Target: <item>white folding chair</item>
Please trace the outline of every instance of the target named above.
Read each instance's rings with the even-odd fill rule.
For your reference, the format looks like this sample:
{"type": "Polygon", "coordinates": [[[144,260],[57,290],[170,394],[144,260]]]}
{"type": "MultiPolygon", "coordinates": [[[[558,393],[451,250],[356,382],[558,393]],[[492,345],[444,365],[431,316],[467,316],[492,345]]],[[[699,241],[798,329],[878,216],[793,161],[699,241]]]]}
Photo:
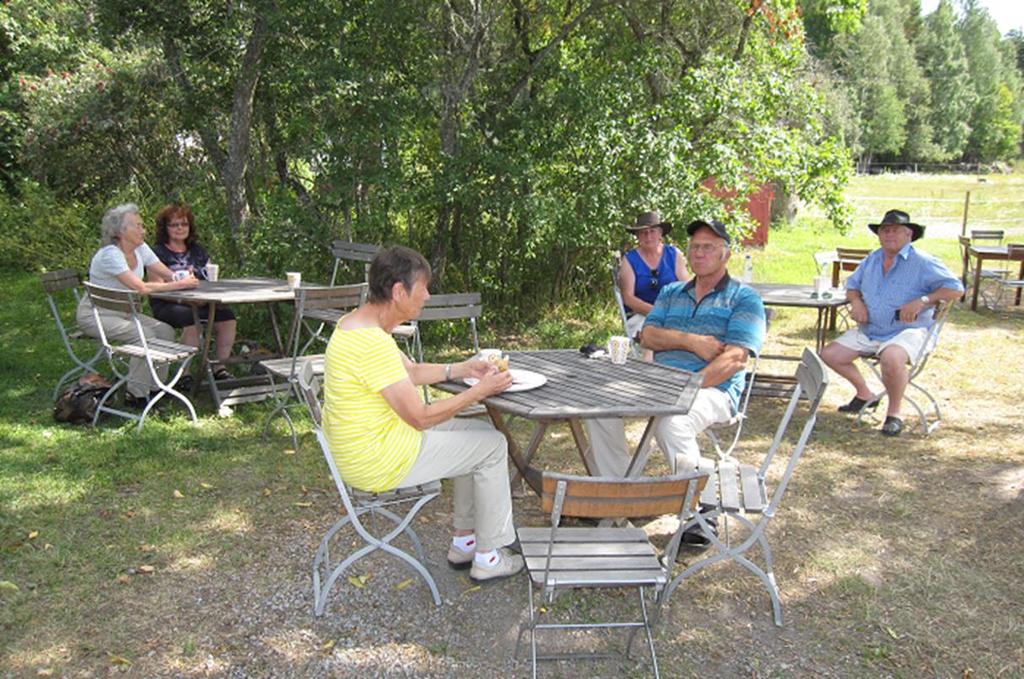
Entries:
{"type": "Polygon", "coordinates": [[[759,360],[759,352],[750,352],[752,363],[746,374],[746,382],[740,400],[737,412],[728,421],[711,425],[703,432],[711,442],[719,459],[725,459],[731,457],[741,437],[747,411],[751,396],[754,390],[759,360]],[[731,440],[727,447],[723,446],[719,433],[733,429],[731,440]]]}
{"type": "Polygon", "coordinates": [[[313,361],[322,366],[323,353],[309,355],[305,353],[316,341],[325,344],[329,341],[329,333],[344,314],[356,307],[366,298],[366,283],[326,287],[299,287],[295,293],[295,309],[290,336],[291,359],[272,359],[261,362],[273,384],[276,379],[283,379],[291,388],[279,390],[275,387],[273,391],[277,402],[264,421],[263,438],[267,437],[271,422],[279,415],[284,419],[289,428],[294,450],[298,450],[298,438],[294,423],[288,410],[292,403],[292,396],[297,394],[298,374],[304,364],[313,361]]]}
{"type": "Polygon", "coordinates": [[[815,425],[816,413],[828,383],[828,376],[824,365],[813,351],[805,349],[796,373],[796,386],[766,456],[758,468],[729,459],[716,461],[709,470],[711,476],[700,497],[701,511],[694,514],[673,537],[669,547],[671,551],[684,532],[697,525],[711,542],[712,554],[692,564],[673,579],[664,589],[660,603],[665,604],[675,589],[689,576],[709,565],[722,561],[731,560],[758,576],[768,591],[771,599],[776,625],[782,626],[781,600],[773,571],[772,553],[765,532],[771,518],[777,514],[784,494],[815,425]],[[779,452],[793,416],[801,402],[806,403],[806,418],[798,439],[792,446],[781,478],[773,491],[769,492],[766,477],[774,459],[779,452]],[[735,518],[750,531],[737,545],[730,540],[726,518],[722,538],[711,525],[719,516],[735,518]],[[761,548],[764,564],[763,569],[745,555],[755,544],[761,548]]]}
{"type": "Polygon", "coordinates": [[[174,387],[186,370],[197,351],[196,347],[165,340],[147,338],[139,318],[142,314],[140,298],[135,292],[106,288],[86,282],[85,286],[93,311],[101,342],[112,370],[117,379],[99,401],[93,421],[94,426],[102,412],[138,421],[137,431],[141,431],[147,415],[164,395],[170,395],[182,402],[185,406],[193,423],[197,422],[195,410],[190,400],[174,387]],[[140,415],[110,407],[105,404],[117,390],[128,382],[129,372],[124,360],[139,359],[145,361],[153,383],[159,392],[148,400],[140,415]],[[138,340],[113,345],[108,339],[99,313],[100,309],[126,314],[135,326],[138,340]],[[177,362],[179,368],[166,383],[160,377],[156,367],[177,362]]]}
{"type": "Polygon", "coordinates": [[[74,269],[63,269],[58,271],[42,273],[41,278],[47,302],[55,321],[64,347],[74,366],[62,375],[55,386],[52,398],[56,400],[64,386],[73,382],[80,376],[87,373],[96,372],[93,366],[104,354],[104,348],[100,345],[89,359],[83,359],[76,351],[74,345],[87,341],[91,346],[96,341],[80,330],[75,322],[66,324],[61,314],[58,297],[66,297],[69,290],[75,306],[72,311],[72,317],[81,297],[79,290],[81,286],[81,276],[74,269]]]}
{"type": "Polygon", "coordinates": [[[358,560],[379,550],[397,557],[412,568],[428,585],[435,605],[440,606],[441,600],[436,583],[426,567],[426,556],[419,538],[411,524],[420,510],[441,493],[441,485],[439,481],[377,493],[358,490],[346,484],[340,475],[325,435],[321,429],[319,393],[320,387],[311,363],[306,363],[299,373],[298,384],[299,392],[315,424],[315,433],[346,513],[332,525],[322,539],[314,557],[313,575],[314,613],[318,616],[323,614],[329,593],[337,579],[358,560]],[[334,539],[347,524],[351,526],[364,545],[349,554],[339,563],[332,559],[332,540],[338,549],[346,553],[352,544],[351,540],[334,539]],[[416,553],[415,557],[395,546],[392,541],[403,535],[408,537],[416,553]],[[394,526],[381,536],[375,535],[378,516],[394,526]],[[366,517],[370,518],[370,527],[366,527],[366,517]]]}
{"type": "MultiPolygon", "coordinates": [[[[935,311],[932,325],[929,329],[927,337],[918,354],[910,357],[909,381],[903,397],[915,410],[919,416],[923,435],[927,435],[940,426],[942,415],[938,403],[932,394],[920,385],[919,378],[938,342],[939,335],[948,317],[952,304],[940,302],[935,305],[935,311]],[[924,396],[927,401],[925,408],[913,398],[911,389],[924,396]],[[934,413],[934,419],[929,423],[929,413],[934,413]]],[[[877,355],[873,354],[859,357],[865,363],[881,383],[881,374],[877,355]]],[[[862,407],[858,414],[857,421],[861,422],[868,408],[862,407]]],[[[884,384],[878,397],[886,395],[884,384]]]]}
{"type": "Polygon", "coordinates": [[[586,477],[544,473],[541,482],[541,509],[551,515],[551,527],[519,528],[517,532],[529,577],[529,619],[521,625],[517,642],[517,656],[524,632],[529,632],[533,678],[537,675],[538,660],[615,657],[620,653],[578,653],[538,654],[537,632],[549,630],[594,629],[631,629],[624,653],[628,658],[635,633],[642,629],[645,633],[655,677],[660,677],[653,637],[652,627],[658,616],[649,614],[645,592],[650,592],[653,604],[667,582],[679,545],[679,539],[672,539],[663,565],[643,529],[632,527],[560,527],[562,517],[581,517],[597,519],[625,519],[670,514],[677,515],[682,526],[692,514],[701,488],[707,480],[707,475],[696,472],[671,476],[628,479],[604,477],[586,477]],[[540,619],[537,605],[552,601],[557,591],[583,589],[635,589],[639,598],[640,620],[608,622],[554,622],[552,612],[540,619]],[[535,601],[535,588],[539,590],[540,602],[535,601]]]}
{"type": "MultiPolygon", "coordinates": [[[[1014,302],[1024,288],[1024,279],[1010,277],[1007,269],[1007,275],[996,279],[995,283],[998,287],[998,292],[993,301],[990,308],[999,309],[1002,302],[1003,296],[1006,292],[1010,292],[1014,302]]],[[[1019,262],[1024,260],[1024,244],[1008,244],[1008,261],[1019,262]]]]}

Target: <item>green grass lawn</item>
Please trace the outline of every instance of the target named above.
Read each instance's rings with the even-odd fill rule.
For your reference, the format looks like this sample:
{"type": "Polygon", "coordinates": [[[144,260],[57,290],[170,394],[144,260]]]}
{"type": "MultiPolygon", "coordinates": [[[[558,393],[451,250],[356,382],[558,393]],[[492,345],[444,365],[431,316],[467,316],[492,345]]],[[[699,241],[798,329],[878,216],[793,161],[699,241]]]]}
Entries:
{"type": "MultiPolygon", "coordinates": [[[[266,405],[239,406],[232,417],[217,418],[207,401],[200,401],[201,424],[193,428],[175,407],[152,418],[138,436],[130,425],[107,421],[96,429],[58,425],[51,418],[50,390],[67,365],[35,276],[0,272],[5,299],[0,311],[0,676],[82,676],[121,672],[137,676],[377,676],[525,675],[528,665],[511,659],[518,623],[526,612],[526,585],[520,580],[478,590],[442,565],[451,499],[435,501],[419,522],[446,605],[435,611],[419,583],[408,584],[409,572],[385,559],[372,559],[355,571],[369,578],[365,587],[339,581],[323,619],[313,619],[308,569],[316,542],[338,512],[331,481],[304,421],[297,452],[279,426],[266,441],[260,436],[266,405]]],[[[973,313],[957,307],[924,379],[944,408],[946,423],[930,437],[920,435],[911,416],[905,436],[893,441],[834,412],[851,390],[836,381],[829,389],[815,435],[770,532],[787,622],[781,630],[771,623],[770,606],[758,580],[734,565],[709,568],[675,593],[656,638],[664,676],[978,676],[1024,675],[1024,621],[1019,594],[1024,568],[1024,430],[1020,418],[1023,311],[973,313]]],[[[844,237],[808,215],[795,227],[772,230],[767,248],[754,252],[756,280],[807,283],[814,274],[813,252],[842,244],[873,245],[863,224],[844,237]]],[[[610,302],[598,309],[567,303],[533,327],[485,333],[485,345],[570,348],[614,333],[617,321],[610,302]]],[[[955,195],[968,180],[874,177],[854,182],[852,194],[955,195]]],[[[788,309],[773,320],[769,348],[794,353],[812,340],[812,313],[788,309]]],[[[740,456],[756,462],[781,412],[781,402],[755,400],[740,456]]],[[[547,666],[545,676],[646,676],[642,653],[638,662],[547,666]]],[[[609,616],[628,606],[627,599],[611,593],[558,600],[552,610],[609,616]]],[[[538,458],[545,467],[572,469],[576,459],[569,432],[555,430],[538,458]]],[[[955,239],[926,237],[919,245],[957,267],[955,239]]],[[[533,497],[516,499],[516,522],[539,526],[544,520],[533,497]]],[[[984,190],[1019,192],[1018,177],[990,177],[984,190]]],[[[892,205],[877,205],[872,220],[892,205]]]]}

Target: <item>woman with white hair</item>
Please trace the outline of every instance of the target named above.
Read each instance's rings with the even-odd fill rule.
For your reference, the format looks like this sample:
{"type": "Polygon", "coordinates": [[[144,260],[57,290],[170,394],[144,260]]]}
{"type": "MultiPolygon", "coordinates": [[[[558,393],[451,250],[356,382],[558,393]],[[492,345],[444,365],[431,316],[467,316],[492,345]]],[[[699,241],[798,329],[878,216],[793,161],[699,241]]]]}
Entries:
{"type": "MultiPolygon", "coordinates": [[[[94,285],[121,290],[131,290],[143,296],[150,293],[196,287],[198,281],[191,274],[175,282],[172,272],[157,257],[146,243],[143,223],[136,205],[129,203],[112,208],[104,215],[101,225],[101,246],[92,258],[89,271],[89,280],[94,285]]],[[[131,359],[125,402],[129,405],[145,404],[154,385],[144,359],[131,359]]],[[[137,329],[129,314],[100,309],[99,315],[105,334],[109,339],[121,341],[138,341],[137,329]]],[[[87,296],[80,301],[76,314],[79,327],[90,336],[99,337],[99,329],[96,324],[93,308],[87,296]]],[[[146,316],[140,316],[145,337],[173,341],[175,337],[174,329],[167,324],[146,316]]],[[[166,364],[160,369],[162,380],[166,374],[166,364]]]]}

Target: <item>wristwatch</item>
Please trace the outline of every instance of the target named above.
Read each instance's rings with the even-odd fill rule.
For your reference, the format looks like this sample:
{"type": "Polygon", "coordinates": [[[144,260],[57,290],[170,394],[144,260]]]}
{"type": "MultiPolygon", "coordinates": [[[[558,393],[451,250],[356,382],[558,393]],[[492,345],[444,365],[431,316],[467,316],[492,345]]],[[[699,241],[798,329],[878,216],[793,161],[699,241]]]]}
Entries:
{"type": "Polygon", "coordinates": [[[927,306],[928,305],[932,303],[927,295],[923,295],[919,298],[922,303],[923,304],[927,306]]]}

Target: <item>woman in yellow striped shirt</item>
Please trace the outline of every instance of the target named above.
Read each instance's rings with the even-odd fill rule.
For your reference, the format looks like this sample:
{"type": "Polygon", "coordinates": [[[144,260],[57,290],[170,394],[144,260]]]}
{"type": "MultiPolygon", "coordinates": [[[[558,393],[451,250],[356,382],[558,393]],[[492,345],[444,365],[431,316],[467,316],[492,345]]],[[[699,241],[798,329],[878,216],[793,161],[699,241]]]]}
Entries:
{"type": "Polygon", "coordinates": [[[340,320],[329,343],[325,363],[323,428],[342,478],[354,487],[369,491],[383,491],[445,478],[453,478],[454,531],[447,562],[455,569],[469,568],[474,582],[493,581],[522,571],[523,559],[507,547],[515,540],[507,465],[507,442],[502,434],[483,421],[452,419],[459,410],[510,387],[511,377],[487,362],[473,359],[453,364],[416,364],[403,355],[389,332],[397,325],[417,317],[429,296],[430,266],[422,255],[408,248],[397,246],[380,250],[370,265],[368,302],[340,320]],[[424,403],[416,386],[471,376],[479,379],[473,387],[450,398],[424,403]]]}

